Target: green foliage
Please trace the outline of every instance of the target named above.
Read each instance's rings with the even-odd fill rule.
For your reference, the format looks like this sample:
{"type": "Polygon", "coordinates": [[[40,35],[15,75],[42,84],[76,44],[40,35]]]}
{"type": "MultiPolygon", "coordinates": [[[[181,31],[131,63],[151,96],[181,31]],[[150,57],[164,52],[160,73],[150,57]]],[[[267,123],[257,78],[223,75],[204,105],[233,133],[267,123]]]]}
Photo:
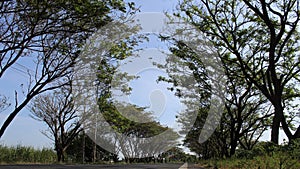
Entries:
{"type": "Polygon", "coordinates": [[[87,163],[96,162],[98,163],[109,162],[112,160],[116,162],[118,159],[118,155],[109,152],[105,150],[94,142],[91,138],[84,134],[81,134],[76,137],[75,138],[67,149],[66,151],[67,157],[69,162],[76,163],[87,163]],[[94,159],[94,150],[96,147],[96,159],[94,159]]]}
{"type": "Polygon", "coordinates": [[[239,149],[236,154],[234,158],[226,160],[219,162],[219,167],[222,168],[257,168],[276,169],[280,168],[281,169],[296,169],[300,167],[300,158],[299,154],[300,150],[299,143],[299,139],[292,142],[293,143],[282,145],[277,145],[271,142],[261,142],[256,145],[252,150],[245,150],[239,149]]]}
{"type": "MultiPolygon", "coordinates": [[[[226,87],[224,87],[224,96],[225,104],[223,114],[221,118],[220,125],[213,123],[220,120],[211,120],[207,121],[208,113],[210,109],[211,96],[214,92],[211,86],[211,81],[216,80],[209,77],[209,67],[203,63],[201,59],[211,57],[202,52],[198,54],[186,44],[180,41],[175,40],[171,38],[166,38],[163,40],[168,40],[174,43],[175,47],[169,47],[173,55],[168,57],[167,64],[158,66],[165,69],[169,73],[170,79],[161,77],[159,80],[167,82],[172,84],[171,91],[176,90],[175,95],[181,98],[186,97],[185,101],[185,105],[192,108],[180,113],[178,120],[183,126],[182,134],[186,134],[184,143],[190,150],[198,154],[203,158],[229,157],[235,154],[235,150],[239,143],[246,149],[251,149],[257,142],[263,132],[267,129],[266,122],[271,115],[271,112],[265,110],[266,99],[259,94],[252,83],[245,81],[244,77],[239,69],[233,66],[233,61],[227,61],[223,60],[223,66],[227,69],[223,74],[226,87]],[[187,93],[181,90],[185,85],[178,82],[181,74],[176,72],[180,72],[183,66],[192,72],[192,76],[197,83],[196,92],[201,96],[199,100],[187,101],[195,98],[188,98],[187,93]],[[199,144],[199,135],[205,130],[203,126],[208,123],[212,126],[218,125],[215,131],[205,143],[199,144]],[[197,104],[197,110],[192,112],[193,104],[197,104]],[[195,122],[191,121],[196,118],[195,122]]],[[[207,45],[203,43],[198,45],[207,45]]]]}
{"type": "Polygon", "coordinates": [[[51,149],[46,148],[40,149],[35,149],[32,147],[27,147],[19,145],[15,147],[11,147],[0,145],[0,163],[4,164],[9,163],[15,164],[16,163],[44,163],[42,164],[54,163],[56,160],[56,153],[51,149]]]}
{"type": "MultiPolygon", "coordinates": [[[[270,105],[267,100],[254,84],[254,82],[247,80],[239,64],[237,59],[229,48],[224,47],[227,43],[220,44],[227,37],[229,45],[235,40],[237,46],[242,38],[236,37],[235,33],[241,35],[248,34],[247,29],[234,31],[230,26],[239,28],[239,25],[230,25],[229,22],[239,22],[241,18],[234,18],[243,16],[243,11],[239,11],[241,16],[235,16],[231,11],[235,12],[237,6],[238,1],[207,1],[203,1],[185,0],[180,3],[180,11],[174,15],[194,26],[197,31],[204,32],[196,35],[197,41],[196,45],[207,49],[198,53],[189,43],[174,39],[175,36],[165,37],[161,39],[171,41],[174,46],[169,48],[175,58],[169,59],[167,65],[159,66],[166,69],[171,79],[162,78],[158,79],[174,84],[170,91],[176,91],[183,85],[176,81],[176,73],[180,72],[180,67],[187,66],[184,68],[193,71],[193,76],[197,82],[197,90],[202,98],[189,104],[196,104],[199,108],[196,113],[189,110],[180,114],[178,120],[183,126],[183,133],[187,134],[183,143],[193,151],[203,158],[221,158],[233,156],[235,152],[236,148],[239,144],[245,149],[252,149],[267,128],[270,124],[270,120],[273,112],[267,109],[270,105]],[[222,98],[224,102],[219,102],[220,105],[224,105],[223,113],[220,124],[214,124],[214,120],[207,120],[208,114],[210,107],[211,95],[215,93],[222,98]],[[218,125],[215,131],[205,143],[199,144],[199,137],[205,129],[204,125],[210,123],[212,127],[218,125]],[[213,67],[214,75],[210,75],[211,67],[206,61],[210,59],[220,60],[216,67],[218,68],[213,67]],[[212,85],[211,81],[217,81],[222,86],[219,91],[214,91],[215,86],[212,85]],[[219,81],[210,77],[218,75],[219,72],[223,78],[219,81]],[[197,114],[197,118],[194,124],[191,120],[194,114],[197,114]],[[171,72],[176,72],[173,77],[171,72]],[[191,130],[188,129],[193,124],[191,130]],[[210,52],[209,48],[213,49],[210,52]],[[220,69],[224,70],[218,72],[220,69]],[[220,25],[216,25],[220,22],[220,25]]],[[[178,32],[182,35],[185,32],[179,28],[178,32]]],[[[182,93],[176,95],[182,98],[182,93]]],[[[188,36],[189,31],[184,35],[188,36]]]]}
{"type": "Polygon", "coordinates": [[[185,153],[181,148],[177,147],[174,147],[169,150],[165,152],[160,155],[161,158],[165,158],[166,162],[189,162],[191,163],[196,161],[196,156],[188,154],[185,153]]]}
{"type": "Polygon", "coordinates": [[[292,157],[297,159],[300,160],[300,138],[294,140],[288,145],[288,149],[290,153],[290,154],[292,157]]]}
{"type": "Polygon", "coordinates": [[[245,169],[243,168],[250,169],[299,169],[300,165],[300,160],[294,159],[293,158],[293,157],[280,152],[281,153],[277,153],[272,156],[265,155],[254,157],[256,158],[250,159],[237,159],[235,158],[223,160],[211,160],[201,161],[199,165],[200,166],[204,167],[206,169],[218,168],[219,169],[245,169]]]}
{"type": "Polygon", "coordinates": [[[218,159],[200,160],[198,165],[207,168],[231,169],[238,169],[242,168],[253,169],[298,169],[300,166],[300,158],[299,154],[300,150],[300,142],[298,138],[289,144],[277,145],[271,142],[260,142],[254,146],[255,147],[251,150],[238,149],[236,153],[233,157],[226,159],[218,159]]]}
{"type": "Polygon", "coordinates": [[[13,0],[9,1],[5,0],[0,2],[0,26],[1,24],[0,33],[0,47],[1,58],[6,58],[1,60],[0,79],[5,72],[15,65],[19,63],[21,57],[27,57],[31,67],[27,69],[34,71],[28,73],[27,81],[22,89],[24,96],[24,100],[20,101],[12,111],[10,115],[4,122],[0,129],[0,138],[6,129],[18,113],[37,95],[46,91],[61,87],[63,84],[56,82],[60,81],[63,82],[68,79],[69,75],[74,72],[74,66],[77,61],[83,45],[89,37],[99,29],[111,21],[128,13],[133,14],[132,10],[136,10],[133,3],[126,4],[123,0],[81,0],[77,1],[63,0],[48,1],[46,0],[13,0]]]}
{"type": "Polygon", "coordinates": [[[248,150],[238,149],[237,153],[236,153],[235,157],[241,159],[253,159],[260,156],[268,156],[277,158],[278,154],[280,154],[282,158],[287,157],[294,159],[300,160],[300,140],[299,142],[300,139],[295,139],[297,140],[293,140],[291,143],[282,145],[278,145],[271,142],[260,142],[256,145],[254,147],[252,150],[248,150]]]}
{"type": "Polygon", "coordinates": [[[272,155],[274,151],[278,149],[279,147],[279,146],[271,142],[261,142],[254,146],[254,148],[252,150],[238,149],[235,155],[236,158],[243,159],[253,159],[255,157],[265,155],[272,155]]]}
{"type": "Polygon", "coordinates": [[[261,156],[255,157],[257,158],[246,160],[248,159],[231,159],[219,161],[217,162],[216,166],[219,166],[216,168],[223,169],[238,169],[242,168],[253,169],[261,168],[259,169],[298,169],[300,166],[300,161],[298,160],[293,159],[289,156],[284,155],[286,154],[277,153],[272,156],[266,156],[268,155],[261,156]]]}
{"type": "Polygon", "coordinates": [[[151,113],[147,112],[144,110],[145,108],[138,107],[134,105],[119,105],[118,110],[117,110],[113,108],[103,112],[103,115],[107,122],[118,132],[122,133],[126,135],[132,135],[143,138],[148,138],[163,132],[167,129],[156,122],[152,118],[151,113]],[[144,123],[140,123],[140,120],[150,121],[151,122],[144,123]]]}

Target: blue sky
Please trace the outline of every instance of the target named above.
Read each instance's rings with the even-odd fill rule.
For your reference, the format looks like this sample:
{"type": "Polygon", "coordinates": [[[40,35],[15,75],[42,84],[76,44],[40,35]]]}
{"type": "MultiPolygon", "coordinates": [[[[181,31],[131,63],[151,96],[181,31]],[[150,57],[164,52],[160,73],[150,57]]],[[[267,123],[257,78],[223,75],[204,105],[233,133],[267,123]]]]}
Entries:
{"type": "MultiPolygon", "coordinates": [[[[10,125],[3,136],[0,140],[0,144],[11,146],[19,145],[20,144],[28,146],[32,146],[37,148],[48,147],[53,147],[53,142],[40,132],[47,128],[45,124],[41,122],[35,120],[29,117],[29,112],[28,108],[24,108],[17,116],[10,125]]],[[[12,105],[9,109],[5,111],[0,113],[0,124],[4,123],[2,119],[6,119],[8,114],[14,105],[14,97],[15,89],[18,93],[18,99],[22,100],[22,83],[25,87],[27,83],[28,74],[27,76],[26,68],[31,70],[29,59],[20,59],[19,65],[15,65],[13,69],[9,70],[0,81],[0,93],[8,96],[12,105]]],[[[166,12],[164,11],[172,12],[172,9],[176,6],[177,0],[134,0],[137,6],[140,6],[141,12],[166,12]]],[[[167,123],[167,118],[163,116],[169,116],[165,114],[160,114],[159,117],[165,119],[164,123],[167,123]]],[[[172,109],[171,107],[167,109],[172,109]]]]}
{"type": "MultiPolygon", "coordinates": [[[[176,0],[134,0],[131,2],[135,2],[137,5],[138,7],[140,4],[141,8],[141,11],[144,12],[162,12],[166,11],[171,12],[173,8],[175,8],[178,1],[176,0]]],[[[129,1],[131,0],[127,0],[125,1],[129,1]]]]}

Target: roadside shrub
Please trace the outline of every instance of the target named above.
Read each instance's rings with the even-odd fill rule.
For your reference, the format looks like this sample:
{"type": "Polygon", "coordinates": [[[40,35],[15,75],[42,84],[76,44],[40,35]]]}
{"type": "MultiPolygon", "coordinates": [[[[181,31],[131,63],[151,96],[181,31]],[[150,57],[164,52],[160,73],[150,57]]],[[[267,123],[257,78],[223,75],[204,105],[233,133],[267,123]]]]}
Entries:
{"type": "Polygon", "coordinates": [[[240,159],[252,159],[257,155],[251,150],[238,149],[237,151],[236,149],[235,158],[240,159]]]}
{"type": "Polygon", "coordinates": [[[51,163],[55,162],[56,158],[56,155],[54,151],[50,149],[46,148],[40,149],[35,149],[32,147],[21,146],[19,145],[15,147],[11,147],[0,145],[0,163],[4,164],[7,163],[11,164],[12,163],[51,163]]]}
{"type": "MultiPolygon", "coordinates": [[[[298,139],[293,141],[288,144],[281,145],[277,145],[270,142],[260,142],[251,150],[237,149],[234,157],[230,159],[220,160],[216,163],[218,163],[215,168],[222,169],[245,169],[243,168],[252,169],[300,169],[300,139],[298,139]]],[[[212,167],[205,167],[208,168],[214,168],[212,167]]]]}
{"type": "Polygon", "coordinates": [[[300,160],[300,138],[297,139],[292,141],[288,146],[289,151],[290,155],[293,159],[297,159],[300,160]]]}
{"type": "Polygon", "coordinates": [[[252,159],[258,156],[269,155],[269,156],[273,154],[274,152],[279,150],[280,149],[279,146],[274,144],[275,143],[267,142],[259,142],[252,150],[238,149],[237,149],[234,157],[240,159],[252,159]]]}

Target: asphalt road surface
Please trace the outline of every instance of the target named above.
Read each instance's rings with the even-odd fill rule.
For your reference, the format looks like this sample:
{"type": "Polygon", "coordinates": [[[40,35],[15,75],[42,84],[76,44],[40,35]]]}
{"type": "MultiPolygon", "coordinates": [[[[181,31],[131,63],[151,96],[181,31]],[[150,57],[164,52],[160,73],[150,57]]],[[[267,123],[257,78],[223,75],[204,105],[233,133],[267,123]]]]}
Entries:
{"type": "Polygon", "coordinates": [[[201,168],[196,168],[194,165],[190,164],[186,165],[188,164],[128,164],[120,165],[114,164],[116,165],[0,165],[0,169],[199,169],[201,168]]]}

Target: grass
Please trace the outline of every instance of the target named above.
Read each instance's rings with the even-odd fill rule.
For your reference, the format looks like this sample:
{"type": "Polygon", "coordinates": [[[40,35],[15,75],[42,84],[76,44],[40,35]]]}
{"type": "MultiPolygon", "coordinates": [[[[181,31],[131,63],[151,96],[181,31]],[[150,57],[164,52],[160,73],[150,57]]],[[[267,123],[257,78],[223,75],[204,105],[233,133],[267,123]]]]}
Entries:
{"type": "MultiPolygon", "coordinates": [[[[235,156],[229,159],[222,159],[200,160],[198,165],[206,169],[300,169],[300,139],[292,144],[280,146],[269,143],[268,142],[262,143],[252,150],[238,150],[235,156]]],[[[56,153],[51,149],[44,148],[42,149],[35,149],[32,147],[21,146],[11,147],[0,145],[0,164],[52,164],[56,162],[56,153]]]]}
{"type": "Polygon", "coordinates": [[[219,159],[205,160],[199,161],[199,166],[208,169],[300,169],[300,139],[296,139],[289,144],[277,145],[270,142],[261,142],[255,146],[252,150],[248,150],[238,149],[233,157],[229,159],[219,159]]]}
{"type": "Polygon", "coordinates": [[[47,164],[54,163],[56,160],[56,155],[54,151],[50,149],[46,148],[40,149],[35,149],[32,147],[21,146],[11,147],[0,145],[0,164],[47,164]]]}
{"type": "Polygon", "coordinates": [[[299,169],[300,167],[300,160],[292,157],[287,156],[283,154],[276,154],[272,156],[259,156],[252,159],[240,159],[234,158],[230,159],[214,160],[203,160],[199,162],[198,166],[207,169],[299,169]]]}

